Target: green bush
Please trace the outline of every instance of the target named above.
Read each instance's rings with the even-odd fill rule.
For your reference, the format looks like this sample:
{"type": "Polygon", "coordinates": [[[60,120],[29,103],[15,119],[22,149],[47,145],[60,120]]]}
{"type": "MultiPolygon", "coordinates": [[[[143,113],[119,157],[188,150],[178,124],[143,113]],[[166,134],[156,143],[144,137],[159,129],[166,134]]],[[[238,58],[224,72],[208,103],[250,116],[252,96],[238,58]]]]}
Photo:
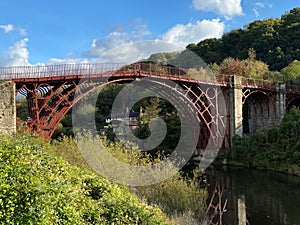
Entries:
{"type": "MultiPolygon", "coordinates": [[[[145,199],[150,204],[157,205],[170,217],[175,217],[177,218],[188,214],[197,219],[203,219],[205,216],[207,193],[206,189],[201,189],[197,179],[188,179],[179,172],[172,177],[159,183],[151,185],[132,188],[129,189],[141,199],[145,199]]],[[[107,146],[107,151],[115,158],[127,164],[138,166],[143,166],[152,165],[161,161],[164,157],[163,155],[159,155],[155,158],[151,155],[133,148],[129,148],[119,142],[109,143],[102,139],[102,144],[107,146]]],[[[64,137],[58,141],[54,141],[53,144],[55,146],[57,154],[63,157],[73,164],[78,165],[85,165],[85,161],[81,156],[74,140],[66,137],[64,137]]],[[[99,140],[95,139],[90,139],[84,142],[91,141],[90,145],[97,145],[99,140]]],[[[194,177],[199,177],[199,173],[198,175],[194,177]]]]}
{"type": "Polygon", "coordinates": [[[88,170],[72,166],[61,159],[53,156],[54,151],[52,146],[32,136],[25,135],[9,137],[5,136],[0,136],[0,224],[73,224],[167,224],[169,223],[165,215],[157,208],[149,206],[127,191],[95,175],[88,170]]]}
{"type": "Polygon", "coordinates": [[[240,164],[248,166],[252,166],[261,168],[265,168],[278,171],[287,172],[293,174],[300,175],[300,110],[293,108],[288,111],[279,125],[268,130],[261,130],[256,132],[249,137],[247,136],[242,137],[238,136],[233,136],[233,147],[226,153],[226,157],[235,164],[240,164]]]}
{"type": "Polygon", "coordinates": [[[161,209],[171,217],[188,214],[192,217],[201,220],[205,218],[206,202],[208,195],[206,190],[199,188],[199,183],[195,180],[189,180],[178,173],[172,177],[168,179],[157,184],[152,185],[143,187],[135,188],[138,195],[146,198],[149,204],[154,204],[158,205],[161,209]]]}

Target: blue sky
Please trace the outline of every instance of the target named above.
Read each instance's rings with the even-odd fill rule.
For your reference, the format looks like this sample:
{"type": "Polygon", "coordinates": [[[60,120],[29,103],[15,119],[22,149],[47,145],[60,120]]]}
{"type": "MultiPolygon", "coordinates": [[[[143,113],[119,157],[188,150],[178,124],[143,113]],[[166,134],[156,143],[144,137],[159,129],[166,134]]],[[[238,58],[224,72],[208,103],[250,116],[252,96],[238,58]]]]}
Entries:
{"type": "Polygon", "coordinates": [[[97,0],[75,1],[64,0],[40,1],[27,0],[22,1],[16,0],[1,0],[0,5],[0,66],[30,65],[103,61],[104,62],[115,62],[135,60],[146,57],[155,52],[163,52],[183,49],[188,43],[197,43],[205,38],[220,37],[224,33],[236,28],[240,28],[252,21],[260,19],[280,17],[283,13],[295,7],[300,7],[299,0],[183,0],[179,1],[169,0],[154,0],[150,1],[132,0],[115,0],[105,1],[97,0]]]}

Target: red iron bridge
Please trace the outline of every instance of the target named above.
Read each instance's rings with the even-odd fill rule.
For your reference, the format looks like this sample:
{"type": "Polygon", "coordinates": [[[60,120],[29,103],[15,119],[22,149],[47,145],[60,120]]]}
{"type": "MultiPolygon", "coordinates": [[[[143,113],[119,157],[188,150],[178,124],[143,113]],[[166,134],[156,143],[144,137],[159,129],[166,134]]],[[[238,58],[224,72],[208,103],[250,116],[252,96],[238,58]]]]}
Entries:
{"type": "Polygon", "coordinates": [[[298,107],[300,103],[300,87],[296,86],[262,80],[258,80],[235,76],[200,74],[196,76],[189,75],[186,70],[171,66],[163,66],[142,62],[128,65],[116,64],[69,64],[38,66],[4,67],[0,69],[0,79],[9,81],[14,85],[15,96],[20,94],[26,97],[28,104],[28,110],[30,121],[26,124],[32,131],[40,133],[46,138],[50,138],[59,123],[64,116],[80,99],[103,86],[114,83],[122,84],[149,77],[148,81],[153,83],[153,87],[159,86],[174,92],[178,95],[178,99],[183,99],[191,105],[191,110],[197,115],[197,119],[200,125],[200,133],[198,141],[198,147],[203,149],[207,145],[209,138],[213,139],[216,146],[230,147],[232,135],[239,134],[252,133],[259,129],[268,128],[278,124],[282,118],[285,111],[294,106],[298,107]]]}

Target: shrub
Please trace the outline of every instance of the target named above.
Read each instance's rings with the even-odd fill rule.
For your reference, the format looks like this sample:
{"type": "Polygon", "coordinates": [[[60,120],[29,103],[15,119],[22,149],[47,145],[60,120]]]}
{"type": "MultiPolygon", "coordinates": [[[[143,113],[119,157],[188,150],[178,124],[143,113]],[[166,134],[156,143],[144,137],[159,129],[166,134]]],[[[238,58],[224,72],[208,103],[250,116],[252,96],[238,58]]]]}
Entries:
{"type": "Polygon", "coordinates": [[[300,175],[300,143],[299,139],[300,135],[300,110],[293,108],[288,111],[279,125],[268,130],[261,130],[254,133],[249,137],[247,136],[242,137],[238,136],[233,136],[233,146],[226,154],[226,156],[231,162],[238,163],[248,166],[252,166],[285,172],[300,175]]]}
{"type": "Polygon", "coordinates": [[[205,218],[206,202],[208,195],[206,190],[199,188],[199,183],[194,179],[189,180],[179,173],[170,178],[157,184],[152,185],[143,187],[137,187],[135,191],[138,195],[146,198],[149,204],[153,204],[157,205],[166,213],[171,217],[183,216],[187,214],[194,218],[201,220],[205,218]]]}
{"type": "Polygon", "coordinates": [[[131,194],[123,188],[121,188],[85,169],[72,166],[61,159],[53,156],[53,147],[32,136],[25,135],[9,137],[0,135],[0,224],[76,224],[167,224],[169,223],[165,215],[157,208],[149,206],[145,203],[138,201],[137,197],[131,194]]]}
{"type": "MultiPolygon", "coordinates": [[[[201,219],[205,217],[206,201],[207,197],[207,192],[205,189],[201,189],[198,181],[196,178],[200,175],[196,174],[195,179],[189,179],[187,178],[179,172],[172,177],[159,183],[151,185],[132,188],[128,189],[135,194],[141,199],[145,199],[150,204],[157,205],[170,217],[174,217],[178,218],[187,214],[192,215],[197,219],[201,219]]],[[[156,158],[150,155],[137,149],[127,147],[119,142],[109,143],[105,140],[102,140],[102,144],[107,146],[107,150],[116,159],[130,165],[139,166],[153,165],[153,164],[161,162],[164,156],[159,154],[156,158]]],[[[74,140],[72,141],[68,138],[62,138],[59,143],[58,141],[53,142],[54,145],[58,154],[64,157],[72,163],[84,165],[84,160],[81,156],[74,140]],[[71,149],[73,150],[66,150],[71,149]]],[[[95,139],[89,140],[91,145],[97,145],[99,140],[95,139]]]]}

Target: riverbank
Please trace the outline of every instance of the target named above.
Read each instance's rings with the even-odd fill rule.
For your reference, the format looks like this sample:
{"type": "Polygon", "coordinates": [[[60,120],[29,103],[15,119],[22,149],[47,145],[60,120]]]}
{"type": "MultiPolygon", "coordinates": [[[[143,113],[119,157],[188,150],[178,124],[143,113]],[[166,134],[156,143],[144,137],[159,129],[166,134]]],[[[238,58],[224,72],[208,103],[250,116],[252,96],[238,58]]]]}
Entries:
{"type": "Polygon", "coordinates": [[[268,170],[300,176],[300,109],[293,108],[288,112],[287,112],[279,125],[270,129],[257,131],[251,135],[242,137],[237,135],[233,137],[231,149],[224,151],[221,150],[217,158],[218,162],[226,160],[228,165],[239,166],[264,170],[268,170]]]}
{"type": "MultiPolygon", "coordinates": [[[[202,173],[200,171],[194,172],[192,177],[188,177],[179,171],[171,177],[158,183],[146,186],[128,187],[127,188],[130,192],[136,195],[140,199],[144,199],[148,204],[157,206],[176,224],[199,224],[206,219],[207,215],[206,214],[208,193],[205,185],[200,185],[202,177],[202,173]]],[[[147,166],[159,163],[165,158],[162,155],[155,158],[147,153],[132,149],[130,149],[123,144],[118,142],[108,144],[104,138],[101,141],[103,145],[107,147],[106,151],[110,153],[113,157],[121,162],[134,166],[147,166]]],[[[55,149],[55,155],[62,158],[70,163],[70,164],[85,168],[89,167],[81,155],[76,142],[73,138],[64,136],[57,140],[52,140],[51,144],[55,149]]],[[[85,143],[91,141],[90,145],[100,144],[98,139],[91,138],[85,141],[85,143]]]]}
{"type": "Polygon", "coordinates": [[[64,224],[68,225],[97,224],[105,225],[112,224],[161,224],[170,225],[175,224],[156,206],[151,206],[133,194],[129,192],[127,188],[115,184],[99,176],[87,169],[73,166],[61,158],[55,156],[56,149],[48,143],[43,142],[42,140],[31,135],[2,136],[0,138],[0,173],[0,224],[64,224]]]}
{"type": "Polygon", "coordinates": [[[268,171],[276,172],[290,175],[299,176],[300,178],[300,166],[296,165],[289,165],[287,164],[283,166],[281,165],[275,168],[267,165],[268,166],[262,166],[250,164],[246,164],[238,161],[231,160],[226,157],[223,156],[219,156],[213,163],[212,165],[218,167],[223,166],[238,167],[251,169],[255,170],[268,171]]]}

